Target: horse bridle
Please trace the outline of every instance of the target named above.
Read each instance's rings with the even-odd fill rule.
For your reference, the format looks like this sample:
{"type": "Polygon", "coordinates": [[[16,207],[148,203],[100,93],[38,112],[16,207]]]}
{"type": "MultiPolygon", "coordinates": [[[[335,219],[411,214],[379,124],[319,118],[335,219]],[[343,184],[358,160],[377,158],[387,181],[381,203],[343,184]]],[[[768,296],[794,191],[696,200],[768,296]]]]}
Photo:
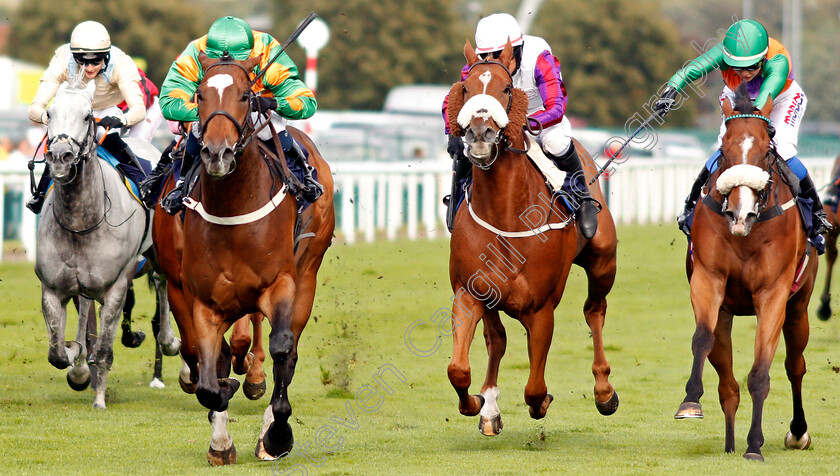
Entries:
{"type": "MultiPolygon", "coordinates": [[[[507,126],[499,129],[496,133],[492,144],[496,146],[496,153],[493,159],[487,163],[479,165],[473,162],[475,166],[482,170],[489,170],[500,154],[502,148],[507,149],[516,153],[527,153],[528,147],[527,137],[525,140],[525,149],[516,149],[506,140],[503,147],[500,146],[507,126]]],[[[467,78],[471,73],[474,67],[481,65],[496,65],[501,67],[507,74],[509,81],[505,88],[508,96],[508,102],[504,112],[509,115],[512,107],[513,97],[513,79],[511,73],[505,65],[498,61],[485,59],[477,62],[470,66],[467,72],[467,78]]],[[[529,121],[526,121],[528,131],[533,134],[529,121]]],[[[466,90],[462,81],[462,87],[466,90]]],[[[540,132],[542,128],[540,124],[540,132]]]]}
{"type": "MultiPolygon", "coordinates": [[[[210,120],[217,116],[223,116],[230,120],[236,127],[238,134],[237,140],[234,144],[233,149],[235,157],[239,157],[244,150],[253,138],[254,125],[250,118],[250,105],[251,101],[255,95],[251,87],[253,83],[252,81],[248,88],[249,102],[249,111],[247,112],[244,126],[227,111],[220,109],[211,113],[200,126],[200,131],[204,131],[210,120]]],[[[207,72],[214,67],[224,65],[234,65],[241,69],[245,74],[247,78],[250,78],[250,73],[245,67],[226,56],[223,56],[222,60],[211,65],[205,69],[205,78],[207,72]]],[[[203,147],[203,139],[199,138],[200,143],[203,147]]]]}
{"type": "Polygon", "coordinates": [[[72,165],[75,171],[76,166],[83,160],[87,160],[95,146],[95,122],[92,110],[86,115],[87,128],[87,132],[82,142],[80,142],[68,134],[62,133],[52,137],[48,137],[46,147],[48,151],[57,143],[71,143],[71,150],[73,150],[73,144],[77,148],[74,152],[72,165]]]}
{"type": "MultiPolygon", "coordinates": [[[[773,169],[774,165],[778,167],[777,161],[781,158],[774,153],[772,148],[769,148],[764,158],[769,163],[768,172],[771,178],[767,182],[766,186],[761,190],[756,192],[758,198],[756,210],[759,215],[765,209],[769,196],[769,192],[772,186],[773,182],[772,178],[774,170],[773,169]]],[[[732,119],[743,118],[756,118],[761,119],[767,122],[768,134],[772,127],[768,118],[759,114],[740,113],[732,115],[724,119],[724,124],[732,119]]],[[[729,194],[723,196],[722,208],[726,209],[729,194]]],[[[720,149],[721,157],[724,157],[722,148],[720,149]]],[[[781,172],[777,172],[781,177],[781,172]]]]}

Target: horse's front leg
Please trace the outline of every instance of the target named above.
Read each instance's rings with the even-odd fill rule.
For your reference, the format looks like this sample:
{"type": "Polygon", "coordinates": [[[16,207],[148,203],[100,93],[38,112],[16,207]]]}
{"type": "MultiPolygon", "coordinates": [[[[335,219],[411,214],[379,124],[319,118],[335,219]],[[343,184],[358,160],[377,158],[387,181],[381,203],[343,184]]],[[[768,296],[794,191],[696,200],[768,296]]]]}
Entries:
{"type": "MultiPolygon", "coordinates": [[[[95,311],[94,303],[92,300],[79,296],[79,317],[76,341],[81,345],[81,350],[74,360],[72,365],[67,375],[67,379],[68,383],[72,389],[79,391],[85,390],[91,384],[91,372],[86,360],[88,351],[87,345],[88,325],[91,316],[95,311]]],[[[93,316],[95,321],[95,314],[93,316]]]]}
{"type": "Polygon", "coordinates": [[[696,263],[690,282],[690,295],[695,317],[696,328],[692,340],[693,363],[690,376],[685,387],[686,395],[675,416],[676,419],[693,418],[703,418],[702,406],[699,401],[704,392],[703,389],[702,376],[705,362],[715,343],[714,332],[723,298],[725,280],[717,278],[696,263]]]}
{"type": "Polygon", "coordinates": [[[503,427],[500,411],[497,400],[500,396],[500,391],[497,382],[500,362],[506,351],[506,331],[499,317],[498,311],[488,310],[483,318],[485,342],[488,354],[488,366],[485,381],[481,389],[481,396],[485,399],[480,412],[479,430],[486,436],[494,436],[499,434],[503,427]]]}
{"type": "Polygon", "coordinates": [[[553,396],[548,393],[544,376],[547,357],[552,340],[554,325],[553,305],[547,304],[541,309],[531,314],[523,316],[520,319],[527,332],[529,361],[530,361],[530,372],[524,395],[526,403],[529,407],[529,414],[534,419],[540,419],[544,417],[550,404],[553,400],[553,396]]]}
{"type": "Polygon", "coordinates": [[[459,398],[459,410],[462,415],[473,416],[478,414],[484,404],[484,397],[480,395],[469,395],[469,388],[471,381],[471,371],[469,361],[469,349],[472,342],[477,324],[485,314],[486,310],[482,302],[473,297],[463,287],[457,286],[452,313],[453,356],[447,369],[448,377],[459,398]]]}
{"type": "Polygon", "coordinates": [[[64,369],[71,365],[82,349],[82,344],[78,342],[64,342],[66,319],[66,305],[69,299],[61,297],[53,290],[42,283],[42,310],[49,336],[48,360],[55,368],[64,369]]]}
{"type": "Polygon", "coordinates": [[[754,296],[757,318],[757,326],[754,347],[755,359],[747,380],[748,389],[753,402],[753,409],[750,429],[747,436],[747,450],[743,456],[747,459],[764,461],[761,451],[764,441],[762,426],[763,405],[769,392],[770,382],[770,369],[781,334],[782,327],[785,319],[785,305],[788,295],[789,286],[777,288],[754,296]]]}
{"type": "MultiPolygon", "coordinates": [[[[783,328],[783,333],[786,345],[786,351],[785,368],[791,385],[793,404],[793,418],[790,424],[790,429],[785,438],[785,446],[790,449],[806,449],[810,447],[811,438],[807,431],[807,425],[802,404],[802,380],[806,370],[806,364],[803,354],[809,339],[809,329],[807,309],[809,300],[806,296],[801,299],[797,296],[787,304],[787,315],[783,328]]],[[[808,290],[802,288],[800,292],[808,290]]]]}
{"type": "Polygon", "coordinates": [[[288,274],[278,279],[258,300],[258,307],[270,320],[272,328],[269,337],[269,352],[273,360],[274,387],[269,408],[266,410],[260,436],[254,453],[257,457],[264,460],[275,459],[288,453],[292,449],[294,442],[293,431],[288,422],[292,411],[288,395],[288,389],[294,374],[297,358],[297,339],[300,335],[293,332],[292,317],[296,288],[294,279],[288,274]]]}
{"type": "Polygon", "coordinates": [[[120,276],[105,294],[100,310],[100,333],[89,359],[89,363],[93,365],[95,374],[93,389],[95,394],[93,408],[106,409],[105,394],[107,386],[107,379],[113,360],[113,344],[115,337],[116,329],[119,324],[121,313],[125,302],[127,289],[127,280],[120,276]]]}
{"type": "Polygon", "coordinates": [[[174,356],[179,353],[181,345],[181,341],[176,337],[171,323],[167,281],[159,274],[155,271],[152,271],[152,279],[156,292],[157,304],[158,310],[157,315],[159,319],[159,327],[156,331],[156,340],[159,348],[164,355],[169,356],[174,356]]]}

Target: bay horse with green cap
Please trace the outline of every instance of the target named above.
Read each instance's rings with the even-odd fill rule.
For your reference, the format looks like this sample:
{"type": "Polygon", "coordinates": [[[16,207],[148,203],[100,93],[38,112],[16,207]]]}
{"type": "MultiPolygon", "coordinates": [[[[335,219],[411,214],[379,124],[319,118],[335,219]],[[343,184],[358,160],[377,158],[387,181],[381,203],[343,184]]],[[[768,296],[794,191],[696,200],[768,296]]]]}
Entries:
{"type": "Polygon", "coordinates": [[[728,99],[722,102],[725,130],[717,168],[695,213],[687,258],[687,271],[696,326],[691,346],[693,355],[691,374],[685,387],[686,395],[675,416],[678,420],[704,417],[699,400],[703,393],[702,373],[707,358],[719,375],[718,393],[725,420],[725,452],[735,452],[735,414],[740,402],[739,383],[733,372],[733,348],[731,334],[734,315],[756,315],[756,329],[753,364],[747,378],[747,387],[753,402],[751,426],[747,435],[745,458],[764,461],[761,450],[764,440],[762,425],[763,408],[770,389],[770,369],[780,336],[784,336],[786,347],[785,367],[792,391],[793,417],[784,444],[789,449],[807,449],[811,442],[803,409],[802,382],[806,369],[803,353],[809,338],[808,307],[815,280],[818,262],[804,232],[803,221],[796,206],[796,177],[787,170],[787,164],[772,147],[769,131],[772,102],[765,101],[761,110],[756,110],[743,85],[737,91],[734,110],[728,99]]]}

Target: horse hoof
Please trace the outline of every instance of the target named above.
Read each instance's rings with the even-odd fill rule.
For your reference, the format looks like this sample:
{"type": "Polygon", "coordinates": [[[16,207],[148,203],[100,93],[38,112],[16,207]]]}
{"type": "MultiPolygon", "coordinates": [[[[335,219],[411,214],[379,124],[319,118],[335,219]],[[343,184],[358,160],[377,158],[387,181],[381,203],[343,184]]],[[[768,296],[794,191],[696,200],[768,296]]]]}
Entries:
{"type": "Polygon", "coordinates": [[[538,410],[533,407],[529,407],[529,414],[532,419],[542,419],[546,414],[547,410],[549,406],[553,401],[553,397],[551,394],[547,394],[543,401],[538,410]]]}
{"type": "Polygon", "coordinates": [[[159,346],[163,354],[167,356],[173,356],[178,355],[180,351],[181,343],[180,339],[175,338],[171,343],[167,344],[160,344],[159,346]]]}
{"type": "Polygon", "coordinates": [[[745,459],[755,461],[764,462],[764,458],[760,453],[748,452],[743,455],[744,460],[745,459]]]}
{"type": "Polygon", "coordinates": [[[496,436],[500,433],[503,428],[503,425],[500,414],[489,417],[481,416],[479,422],[478,428],[482,435],[490,437],[492,436],[496,436]]]}
{"type": "Polygon", "coordinates": [[[696,402],[683,402],[680,406],[677,412],[674,417],[676,419],[688,419],[693,418],[700,419],[704,418],[701,404],[696,402]]]}
{"type": "Polygon", "coordinates": [[[785,447],[789,449],[802,450],[809,449],[811,442],[811,437],[807,431],[798,439],[791,433],[793,432],[788,432],[785,438],[785,447]]]}
{"type": "Polygon", "coordinates": [[[607,416],[614,414],[617,410],[619,405],[619,397],[616,391],[613,389],[613,394],[607,402],[601,403],[596,398],[595,403],[597,409],[602,415],[607,416]]]}
{"type": "Polygon", "coordinates": [[[164,382],[156,377],[149,383],[150,388],[165,388],[165,386],[164,382]]]}
{"type": "Polygon", "coordinates": [[[200,387],[198,387],[195,393],[200,404],[206,408],[216,411],[221,412],[225,411],[227,408],[227,403],[223,398],[220,391],[215,391],[200,387]]]}
{"type": "Polygon", "coordinates": [[[829,303],[827,300],[823,300],[817,311],[817,315],[820,320],[825,321],[829,320],[832,314],[832,311],[829,303]]]}
{"type": "MultiPolygon", "coordinates": [[[[287,422],[278,440],[272,440],[270,436],[274,427],[277,423],[271,423],[271,425],[258,443],[257,449],[259,450],[261,445],[264,453],[273,459],[281,458],[288,454],[292,449],[294,444],[294,439],[291,427],[287,422]]],[[[259,453],[257,457],[262,459],[259,453]]]]}
{"type": "Polygon", "coordinates": [[[66,376],[67,382],[72,389],[76,391],[83,391],[89,387],[91,383],[91,377],[90,372],[87,372],[86,378],[81,382],[75,382],[71,376],[71,372],[68,372],[66,376]]]}
{"type": "Polygon", "coordinates": [[[472,408],[463,408],[459,401],[459,411],[462,415],[467,416],[473,416],[478,415],[481,409],[485,405],[485,400],[484,396],[480,394],[476,394],[469,397],[470,404],[476,399],[478,400],[478,404],[473,406],[472,408]]]}
{"type": "Polygon", "coordinates": [[[138,348],[144,341],[147,335],[142,331],[138,331],[134,332],[130,331],[122,331],[121,342],[124,347],[131,348],[138,348]]]}
{"type": "Polygon", "coordinates": [[[179,378],[179,384],[183,391],[188,394],[195,394],[197,389],[197,383],[187,382],[179,378]]]}
{"type": "Polygon", "coordinates": [[[237,454],[235,446],[231,442],[231,447],[226,450],[215,450],[211,447],[208,452],[207,457],[208,462],[213,466],[220,466],[234,464],[237,462],[237,454]]]}
{"type": "Polygon", "coordinates": [[[265,393],[267,388],[265,380],[257,384],[252,383],[246,380],[244,381],[243,388],[243,392],[248,399],[253,400],[257,400],[262,397],[265,393]]]}

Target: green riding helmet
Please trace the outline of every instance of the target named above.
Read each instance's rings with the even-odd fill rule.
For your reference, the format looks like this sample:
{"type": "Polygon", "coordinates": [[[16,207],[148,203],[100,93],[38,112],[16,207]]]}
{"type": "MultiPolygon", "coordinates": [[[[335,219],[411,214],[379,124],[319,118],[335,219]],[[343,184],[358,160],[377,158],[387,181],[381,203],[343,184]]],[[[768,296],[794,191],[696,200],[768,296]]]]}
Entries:
{"type": "Polygon", "coordinates": [[[723,59],[726,64],[731,67],[747,67],[758,63],[767,53],[769,44],[766,29],[758,22],[754,20],[740,20],[732,25],[728,30],[724,38],[722,43],[724,55],[723,59]]]}
{"type": "Polygon", "coordinates": [[[216,20],[211,26],[208,32],[207,38],[206,53],[210,58],[219,58],[226,50],[235,60],[245,60],[249,57],[254,45],[253,33],[248,23],[239,18],[231,16],[226,16],[216,20]]]}

